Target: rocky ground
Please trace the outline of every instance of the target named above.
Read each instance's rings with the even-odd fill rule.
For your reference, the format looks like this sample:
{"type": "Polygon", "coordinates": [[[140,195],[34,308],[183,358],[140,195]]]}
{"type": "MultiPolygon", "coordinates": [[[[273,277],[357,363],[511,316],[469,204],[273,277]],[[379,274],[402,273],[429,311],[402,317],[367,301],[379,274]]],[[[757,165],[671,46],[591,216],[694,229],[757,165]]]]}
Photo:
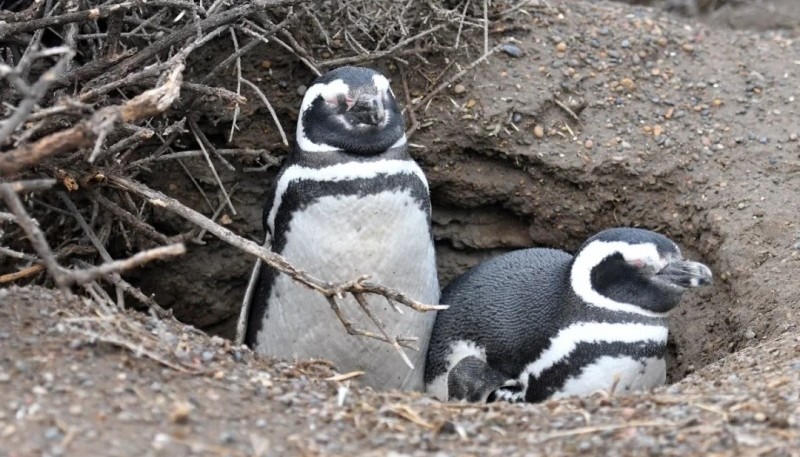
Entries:
{"type": "MultiPolygon", "coordinates": [[[[642,397],[601,396],[536,405],[448,406],[418,395],[378,394],[324,378],[333,374],[325,364],[270,363],[192,329],[139,314],[119,314],[39,288],[0,290],[0,455],[305,455],[465,454],[558,455],[575,453],[625,455],[800,455],[798,304],[800,268],[800,128],[797,123],[800,62],[796,2],[725,2],[732,15],[757,7],[782,20],[781,26],[735,27],[715,22],[723,7],[691,20],[641,6],[553,0],[536,3],[494,24],[489,39],[515,46],[495,55],[428,106],[413,105],[419,128],[410,142],[431,183],[440,273],[445,282],[481,259],[506,250],[536,245],[574,249],[587,235],[616,224],[652,228],[675,238],[690,257],[710,263],[718,279],[714,286],[687,297],[672,320],[670,377],[678,383],[642,397]]],[[[251,260],[209,237],[206,246],[190,246],[190,255],[131,274],[128,278],[187,323],[229,337],[251,260]]],[[[242,66],[247,77],[267,87],[287,131],[299,107],[298,88],[313,79],[292,57],[267,48],[242,66]]],[[[272,174],[220,171],[240,212],[224,216],[229,229],[260,240],[260,207],[272,174]]],[[[232,148],[279,143],[267,113],[255,103],[244,108],[232,148]]],[[[397,68],[384,66],[400,98],[418,102],[449,63],[443,60],[407,75],[407,95],[397,68]]],[[[203,201],[177,164],[169,164],[147,178],[149,183],[199,209],[203,201]]],[[[213,140],[228,134],[230,112],[209,113],[205,128],[213,140]]],[[[202,160],[185,162],[202,187],[213,193],[216,185],[202,160]]],[[[169,234],[185,230],[182,220],[157,212],[152,223],[169,234]]],[[[210,63],[196,62],[188,71],[203,72],[210,63]]],[[[208,58],[231,52],[223,43],[208,58]]]]}

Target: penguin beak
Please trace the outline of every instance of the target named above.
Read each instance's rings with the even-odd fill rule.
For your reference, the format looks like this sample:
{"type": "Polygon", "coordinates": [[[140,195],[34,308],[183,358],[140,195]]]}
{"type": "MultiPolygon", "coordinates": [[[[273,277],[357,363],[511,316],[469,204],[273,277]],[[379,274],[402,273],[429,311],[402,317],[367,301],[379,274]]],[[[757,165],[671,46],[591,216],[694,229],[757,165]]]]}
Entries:
{"type": "Polygon", "coordinates": [[[381,95],[369,94],[361,94],[349,110],[352,115],[357,119],[358,123],[367,125],[376,126],[380,125],[385,121],[386,114],[381,95]]]}
{"type": "Polygon", "coordinates": [[[663,269],[656,273],[656,277],[669,283],[683,288],[694,287],[698,287],[710,284],[712,281],[713,275],[710,269],[705,265],[698,262],[680,260],[676,260],[667,264],[663,269]]]}

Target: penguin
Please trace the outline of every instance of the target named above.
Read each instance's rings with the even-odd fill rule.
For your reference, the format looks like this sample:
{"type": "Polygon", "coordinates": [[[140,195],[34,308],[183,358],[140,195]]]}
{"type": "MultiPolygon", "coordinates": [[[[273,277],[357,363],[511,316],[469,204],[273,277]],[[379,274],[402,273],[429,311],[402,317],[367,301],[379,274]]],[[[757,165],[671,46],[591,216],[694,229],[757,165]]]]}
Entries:
{"type": "Polygon", "coordinates": [[[439,312],[431,336],[425,371],[426,391],[442,401],[488,402],[502,400],[513,402],[534,402],[570,396],[587,396],[599,390],[622,392],[647,390],[666,382],[665,358],[668,332],[668,313],[679,304],[686,289],[711,284],[713,272],[703,263],[684,260],[678,246],[663,235],[639,228],[610,228],[587,239],[574,256],[560,250],[537,248],[513,251],[477,265],[453,281],[442,293],[441,303],[450,307],[439,312]]]}
{"type": "MultiPolygon", "coordinates": [[[[440,295],[431,225],[431,204],[426,176],[408,152],[404,119],[387,78],[371,68],[341,67],[319,76],[305,92],[299,113],[294,147],[282,165],[264,209],[265,244],[300,269],[334,284],[369,274],[372,281],[397,290],[422,303],[437,304],[440,295]]],[[[239,321],[239,339],[262,356],[287,359],[327,359],[341,372],[364,371],[361,382],[377,390],[423,390],[423,368],[435,312],[398,312],[382,297],[367,297],[370,308],[391,334],[416,338],[417,351],[407,354],[414,368],[410,368],[387,342],[347,334],[325,297],[267,266],[255,267],[239,321]]],[[[350,295],[339,303],[344,316],[357,327],[370,330],[373,325],[350,295]]]]}

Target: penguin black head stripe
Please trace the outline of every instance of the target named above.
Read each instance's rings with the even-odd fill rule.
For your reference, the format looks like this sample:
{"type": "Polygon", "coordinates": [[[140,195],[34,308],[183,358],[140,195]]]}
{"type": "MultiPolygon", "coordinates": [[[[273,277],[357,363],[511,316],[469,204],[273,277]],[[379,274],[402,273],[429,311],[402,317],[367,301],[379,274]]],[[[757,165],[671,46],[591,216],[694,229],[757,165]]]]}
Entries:
{"type": "MultiPolygon", "coordinates": [[[[300,108],[295,146],[284,162],[264,209],[264,223],[271,249],[287,258],[293,265],[327,282],[338,283],[366,274],[375,281],[425,303],[438,303],[439,291],[434,248],[430,228],[430,197],[425,174],[408,153],[403,118],[385,76],[369,68],[343,67],[322,75],[306,91],[300,108]]],[[[406,353],[415,368],[410,369],[390,345],[375,340],[348,335],[324,297],[266,266],[251,281],[252,298],[239,319],[245,343],[262,355],[285,358],[318,358],[331,360],[340,371],[365,371],[359,381],[381,390],[393,388],[420,391],[423,387],[423,366],[435,313],[398,313],[383,300],[368,298],[372,313],[385,324],[389,333],[417,338],[419,351],[406,353]]],[[[338,302],[342,312],[357,328],[374,329],[351,296],[338,302]]]]}
{"type": "Polygon", "coordinates": [[[393,147],[400,146],[405,142],[403,117],[386,78],[372,69],[357,67],[342,67],[320,76],[308,89],[302,102],[297,130],[298,146],[307,152],[345,151],[356,154],[371,155],[381,153],[393,147]]]}
{"type": "Polygon", "coordinates": [[[511,252],[478,265],[457,279],[443,291],[441,303],[450,307],[438,314],[431,337],[425,375],[426,389],[442,400],[503,400],[532,402],[571,395],[588,395],[597,390],[610,388],[619,376],[618,392],[648,389],[664,383],[666,374],[665,357],[668,332],[666,316],[677,305],[685,289],[711,283],[712,273],[704,264],[684,260],[677,245],[662,235],[642,229],[616,228],[600,232],[586,241],[574,256],[553,249],[530,249],[511,252]]]}
{"type": "Polygon", "coordinates": [[[616,228],[603,231],[587,240],[578,251],[571,269],[571,286],[575,293],[589,305],[620,311],[631,312],[653,317],[660,317],[676,306],[686,288],[704,285],[710,282],[712,274],[708,267],[700,263],[683,260],[680,250],[676,244],[662,235],[650,231],[633,228],[616,228]]]}

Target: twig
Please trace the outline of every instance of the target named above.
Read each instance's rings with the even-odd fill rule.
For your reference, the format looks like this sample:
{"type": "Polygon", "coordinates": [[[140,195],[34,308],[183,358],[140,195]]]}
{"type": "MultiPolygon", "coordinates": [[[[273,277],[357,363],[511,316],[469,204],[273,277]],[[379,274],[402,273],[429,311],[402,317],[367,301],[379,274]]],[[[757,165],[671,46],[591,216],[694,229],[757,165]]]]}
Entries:
{"type": "MultiPolygon", "coordinates": [[[[224,209],[227,203],[224,200],[216,209],[211,216],[211,220],[216,222],[217,219],[220,215],[224,209]]],[[[195,242],[201,244],[205,244],[202,240],[208,231],[202,228],[195,238],[195,242]]],[[[237,189],[238,183],[237,181],[232,187],[230,191],[230,197],[232,198],[237,189]]]]}
{"type": "Polygon", "coordinates": [[[276,113],[266,96],[255,84],[246,79],[242,77],[241,81],[248,85],[252,89],[256,92],[266,106],[271,115],[274,122],[278,130],[284,145],[288,147],[288,142],[287,137],[280,123],[276,113]]]}
{"type": "Polygon", "coordinates": [[[555,104],[571,116],[576,122],[580,122],[580,119],[576,113],[565,104],[556,98],[554,97],[552,100],[555,104]]]}
{"type": "Polygon", "coordinates": [[[59,25],[77,22],[82,22],[104,18],[117,11],[124,11],[140,4],[137,2],[124,2],[106,6],[102,6],[90,9],[56,16],[52,16],[20,22],[16,22],[0,24],[0,40],[13,36],[29,32],[36,31],[59,25]]]}
{"type": "Polygon", "coordinates": [[[0,184],[0,195],[4,199],[9,210],[14,214],[17,224],[23,229],[34,249],[43,261],[49,273],[59,288],[65,291],[68,281],[64,270],[58,263],[45,237],[34,220],[30,218],[21,201],[17,195],[14,186],[10,184],[0,184]]]}
{"type": "Polygon", "coordinates": [[[91,198],[98,202],[100,205],[109,211],[122,221],[131,226],[145,236],[150,239],[156,242],[164,245],[169,243],[167,237],[156,230],[149,224],[140,220],[130,213],[122,208],[112,201],[96,192],[92,191],[91,198]]]}
{"type": "Polygon", "coordinates": [[[198,191],[208,206],[209,210],[214,211],[214,206],[209,199],[205,192],[202,188],[186,165],[184,164],[182,160],[178,159],[177,161],[179,165],[185,173],[189,178],[193,185],[198,191]]]}
{"type": "Polygon", "coordinates": [[[39,264],[36,264],[31,266],[17,272],[0,275],[0,283],[6,283],[16,281],[22,279],[26,277],[31,276],[45,270],[47,268],[43,265],[39,264]]]}
{"type": "MultiPolygon", "coordinates": [[[[354,280],[336,284],[323,281],[295,267],[285,258],[268,250],[256,243],[241,237],[221,226],[194,210],[185,206],[176,200],[135,181],[117,176],[108,177],[109,183],[120,188],[143,196],[152,204],[170,211],[178,215],[213,234],[223,241],[262,260],[265,264],[289,276],[294,280],[326,296],[332,304],[332,308],[336,306],[334,297],[347,293],[379,295],[395,301],[418,311],[429,311],[447,309],[445,305],[426,305],[406,296],[400,292],[383,286],[367,282],[365,277],[360,277],[354,280]]],[[[396,341],[401,340],[395,336],[396,341]]]]}
{"type": "Polygon", "coordinates": [[[628,428],[655,427],[666,427],[673,428],[679,425],[673,422],[661,421],[633,421],[628,423],[618,424],[611,424],[576,428],[571,430],[559,431],[541,435],[535,439],[535,443],[540,443],[554,439],[594,433],[606,431],[610,431],[628,428]]]}
{"type": "MultiPolygon", "coordinates": [[[[391,344],[394,343],[392,339],[385,336],[356,327],[345,317],[334,296],[327,296],[326,298],[330,307],[339,321],[343,326],[348,335],[369,338],[391,344]]],[[[416,350],[419,349],[409,344],[410,341],[414,341],[415,339],[399,337],[397,340],[400,345],[409,349],[416,350]]]]}
{"type": "Polygon", "coordinates": [[[450,24],[440,24],[432,28],[419,33],[411,37],[405,39],[385,50],[365,55],[353,56],[327,60],[318,63],[319,66],[325,68],[334,67],[348,64],[364,62],[374,60],[392,55],[409,44],[421,38],[434,33],[439,30],[448,26],[450,24]]]}
{"type": "Polygon", "coordinates": [[[459,43],[462,32],[465,19],[467,10],[471,4],[471,0],[467,0],[462,11],[461,18],[459,22],[459,25],[455,40],[453,47],[454,50],[457,50],[459,46],[459,43]]]}
{"type": "MultiPolygon", "coordinates": [[[[309,68],[310,71],[317,76],[321,76],[321,73],[317,67],[312,63],[310,59],[300,54],[293,48],[281,40],[276,36],[272,35],[271,39],[290,52],[309,68]]],[[[262,33],[261,35],[257,32],[245,27],[240,27],[239,29],[259,41],[267,44],[270,42],[262,35],[266,35],[268,32],[251,21],[244,21],[247,25],[262,33]]],[[[277,27],[273,27],[272,29],[277,29],[277,27]]],[[[271,24],[268,20],[264,20],[271,24]]]]}
{"type": "Polygon", "coordinates": [[[21,252],[15,251],[6,247],[0,246],[0,255],[4,255],[10,257],[33,262],[37,262],[39,260],[32,255],[21,252]]]}
{"type": "MultiPolygon", "coordinates": [[[[151,129],[142,129],[135,132],[130,136],[119,141],[106,149],[105,153],[112,157],[117,154],[131,147],[133,147],[151,138],[155,134],[151,129]]],[[[90,157],[89,161],[92,162],[101,154],[96,155],[98,156],[90,157]]]]}
{"type": "Polygon", "coordinates": [[[2,184],[0,184],[7,187],[17,193],[29,193],[39,191],[47,190],[56,184],[56,180],[52,179],[31,179],[33,180],[19,181],[2,184]]]}
{"type": "MultiPolygon", "coordinates": [[[[119,288],[124,292],[132,296],[152,310],[161,318],[168,318],[172,317],[171,311],[167,311],[151,298],[145,295],[140,290],[124,280],[117,274],[103,276],[101,279],[119,288]]],[[[76,263],[84,268],[91,268],[91,265],[85,262],[78,260],[76,263]]]]}
{"type": "MultiPolygon", "coordinates": [[[[62,52],[63,54],[56,64],[45,72],[33,86],[32,86],[23,94],[25,97],[16,109],[13,115],[4,121],[0,127],[0,144],[4,143],[7,137],[13,133],[19,125],[23,123],[35,106],[46,94],[50,86],[64,70],[67,64],[74,55],[74,51],[67,48],[54,48],[62,52]]],[[[2,72],[5,65],[0,64],[0,72],[2,72]]]]}
{"type": "MultiPolygon", "coordinates": [[[[180,29],[158,40],[135,55],[119,64],[107,74],[104,80],[112,80],[117,79],[139,68],[154,57],[178,43],[184,42],[199,32],[202,33],[208,30],[218,28],[270,7],[296,3],[300,0],[255,0],[242,6],[218,13],[196,22],[188,24],[180,29]]],[[[184,51],[184,56],[189,53],[184,51]]]]}
{"type": "MultiPolygon", "coordinates": [[[[189,125],[194,135],[210,169],[216,181],[218,186],[222,192],[229,207],[234,215],[237,214],[235,209],[226,190],[206,149],[206,146],[200,137],[199,128],[193,119],[189,119],[189,125]]],[[[228,162],[223,159],[226,164],[228,162]]]]}
{"type": "Polygon", "coordinates": [[[142,265],[150,262],[184,254],[187,250],[183,244],[172,244],[174,245],[163,246],[140,252],[126,259],[107,262],[99,266],[70,272],[70,280],[76,284],[85,284],[105,276],[125,271],[142,265]]]}
{"type": "Polygon", "coordinates": [[[409,89],[406,75],[402,64],[399,68],[402,84],[404,90],[405,104],[406,102],[405,112],[408,112],[411,123],[409,128],[406,133],[406,137],[410,138],[411,133],[415,132],[419,125],[418,120],[414,111],[409,89]]]}
{"type": "Polygon", "coordinates": [[[236,170],[217,150],[214,146],[208,139],[204,132],[193,118],[189,117],[187,119],[190,129],[201,148],[201,152],[205,154],[206,151],[211,151],[215,157],[221,161],[231,172],[236,170]]]}
{"type": "MultiPolygon", "coordinates": [[[[227,57],[217,65],[200,80],[201,84],[209,81],[220,71],[251,50],[260,43],[268,43],[266,37],[271,36],[279,30],[283,28],[297,18],[297,15],[291,15],[278,24],[266,31],[262,31],[262,35],[256,34],[256,39],[249,42],[240,48],[239,51],[227,57]]],[[[236,26],[239,30],[246,31],[245,28],[236,26]]]]}
{"type": "MultiPolygon", "coordinates": [[[[240,112],[240,106],[237,102],[235,105],[233,117],[231,124],[231,128],[228,141],[229,143],[233,141],[234,133],[238,128],[237,123],[237,119],[240,112]]],[[[236,93],[239,97],[241,93],[241,83],[242,75],[241,58],[237,57],[235,66],[237,78],[236,93]]],[[[239,53],[239,45],[234,28],[229,28],[234,47],[235,53],[239,53]]]]}
{"type": "MultiPolygon", "coordinates": [[[[256,156],[269,155],[270,151],[263,149],[216,149],[217,152],[223,156],[228,155],[233,156],[237,155],[256,156]]],[[[203,156],[203,152],[200,150],[188,150],[186,151],[180,151],[162,155],[154,160],[157,161],[162,161],[203,156]]]]}
{"type": "MultiPolygon", "coordinates": [[[[63,192],[58,192],[58,196],[67,207],[91,243],[93,245],[104,262],[113,262],[112,258],[103,244],[98,238],[89,224],[69,197],[63,192]]],[[[120,308],[124,307],[124,299],[123,292],[120,287],[116,287],[117,301],[118,305],[120,308]]]]}
{"type": "Polygon", "coordinates": [[[484,54],[489,54],[489,35],[488,4],[488,0],[483,0],[483,22],[484,54]]]}
{"type": "Polygon", "coordinates": [[[118,122],[129,122],[158,114],[166,110],[179,95],[182,78],[183,64],[179,64],[170,70],[165,83],[161,86],[147,91],[129,100],[123,104],[104,108],[100,110],[88,120],[84,121],[73,127],[47,136],[31,144],[25,145],[0,155],[0,174],[9,174],[14,173],[27,166],[32,165],[49,156],[91,145],[104,132],[118,122]]]}
{"type": "Polygon", "coordinates": [[[440,84],[432,91],[428,94],[419,102],[418,106],[424,106],[440,92],[462,77],[500,49],[501,45],[498,45],[491,49],[457,73],[440,84]]]}
{"type": "Polygon", "coordinates": [[[384,337],[394,348],[399,354],[408,367],[411,369],[415,368],[412,362],[401,348],[396,336],[390,336],[385,326],[371,311],[368,303],[362,294],[358,293],[352,294],[364,313],[380,331],[384,337]]]}

